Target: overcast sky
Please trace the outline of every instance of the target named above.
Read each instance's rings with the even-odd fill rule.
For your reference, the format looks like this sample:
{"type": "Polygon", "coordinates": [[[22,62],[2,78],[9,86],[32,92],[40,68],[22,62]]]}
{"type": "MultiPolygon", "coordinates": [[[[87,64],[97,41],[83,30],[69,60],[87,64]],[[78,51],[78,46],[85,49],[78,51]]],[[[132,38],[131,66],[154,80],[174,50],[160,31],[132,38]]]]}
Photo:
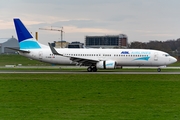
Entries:
{"type": "Polygon", "coordinates": [[[0,0],[0,38],[9,38],[13,36],[17,38],[13,22],[13,18],[20,18],[24,24],[28,29],[31,33],[39,32],[39,42],[46,44],[49,42],[57,41],[60,40],[60,32],[54,31],[39,30],[39,28],[51,28],[52,25],[56,29],[61,29],[62,26],[65,32],[62,38],[68,42],[77,41],[84,42],[85,36],[88,35],[108,35],[127,34],[129,42],[136,41],[147,42],[150,40],[154,40],[165,41],[171,39],[175,39],[180,38],[180,0],[0,0]]]}

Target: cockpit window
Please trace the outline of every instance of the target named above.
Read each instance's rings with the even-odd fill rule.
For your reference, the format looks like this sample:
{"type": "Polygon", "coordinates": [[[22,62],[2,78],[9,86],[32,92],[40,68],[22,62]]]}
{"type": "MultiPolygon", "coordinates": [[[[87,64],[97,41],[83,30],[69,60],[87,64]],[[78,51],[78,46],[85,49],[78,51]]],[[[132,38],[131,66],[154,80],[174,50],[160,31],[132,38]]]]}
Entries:
{"type": "Polygon", "coordinates": [[[165,54],[166,57],[171,56],[169,54],[165,54]]]}

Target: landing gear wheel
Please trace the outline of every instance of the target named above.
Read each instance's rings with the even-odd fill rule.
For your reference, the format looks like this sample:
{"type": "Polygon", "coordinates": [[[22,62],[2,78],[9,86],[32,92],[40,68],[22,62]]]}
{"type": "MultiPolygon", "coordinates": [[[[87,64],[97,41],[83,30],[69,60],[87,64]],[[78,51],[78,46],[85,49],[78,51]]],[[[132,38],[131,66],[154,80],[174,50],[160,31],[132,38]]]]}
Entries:
{"type": "Polygon", "coordinates": [[[91,66],[87,68],[88,73],[89,72],[92,72],[92,67],[91,66]]]}
{"type": "Polygon", "coordinates": [[[160,72],[161,72],[161,68],[158,68],[157,71],[160,72]]]}
{"type": "Polygon", "coordinates": [[[95,67],[93,67],[92,70],[93,72],[97,72],[97,68],[95,67]]]}
{"type": "Polygon", "coordinates": [[[97,70],[96,66],[89,66],[87,69],[88,72],[97,72],[97,70]]]}

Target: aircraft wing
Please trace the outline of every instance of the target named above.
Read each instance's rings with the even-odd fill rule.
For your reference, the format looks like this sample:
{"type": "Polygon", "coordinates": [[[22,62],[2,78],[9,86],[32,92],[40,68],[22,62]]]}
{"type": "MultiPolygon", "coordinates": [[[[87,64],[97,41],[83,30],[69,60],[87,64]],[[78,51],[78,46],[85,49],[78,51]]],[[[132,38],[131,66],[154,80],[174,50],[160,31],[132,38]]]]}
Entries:
{"type": "Polygon", "coordinates": [[[80,63],[78,64],[81,65],[91,65],[96,63],[100,60],[92,59],[88,59],[76,57],[72,57],[71,55],[71,57],[69,56],[65,56],[65,57],[70,57],[70,59],[71,60],[74,62],[80,63]]]}
{"type": "Polygon", "coordinates": [[[30,51],[27,51],[14,48],[8,47],[4,47],[6,48],[17,51],[24,53],[30,53],[30,51]]]}
{"type": "Polygon", "coordinates": [[[65,57],[69,57],[71,61],[72,60],[74,62],[80,63],[78,64],[81,65],[91,65],[96,63],[100,61],[101,60],[95,59],[88,59],[83,57],[71,56],[64,55],[60,53],[57,52],[53,46],[49,43],[48,43],[51,50],[54,55],[59,55],[65,57]]]}

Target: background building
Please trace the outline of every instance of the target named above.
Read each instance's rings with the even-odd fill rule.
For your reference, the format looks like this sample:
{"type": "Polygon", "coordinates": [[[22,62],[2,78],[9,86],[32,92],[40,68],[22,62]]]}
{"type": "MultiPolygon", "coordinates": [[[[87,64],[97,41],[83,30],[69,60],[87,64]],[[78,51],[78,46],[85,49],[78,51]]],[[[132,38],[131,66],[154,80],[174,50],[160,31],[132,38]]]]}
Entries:
{"type": "Polygon", "coordinates": [[[13,37],[9,39],[4,38],[0,38],[0,54],[15,54],[17,51],[6,48],[7,47],[9,47],[19,49],[19,47],[18,40],[15,38],[13,37]]]}
{"type": "Polygon", "coordinates": [[[97,36],[86,36],[85,39],[85,46],[88,48],[127,48],[128,46],[128,39],[126,35],[124,34],[121,34],[117,35],[113,35],[97,36]]]}
{"type": "Polygon", "coordinates": [[[84,44],[77,41],[76,42],[72,42],[68,44],[67,48],[84,48],[84,44]]]}
{"type": "Polygon", "coordinates": [[[83,48],[84,46],[84,44],[79,42],[78,41],[69,43],[70,42],[62,41],[63,42],[59,41],[54,41],[54,43],[51,43],[52,46],[58,48],[83,48]]]}
{"type": "Polygon", "coordinates": [[[66,48],[68,46],[69,42],[63,41],[54,41],[54,43],[52,43],[53,46],[57,48],[66,48]]]}

